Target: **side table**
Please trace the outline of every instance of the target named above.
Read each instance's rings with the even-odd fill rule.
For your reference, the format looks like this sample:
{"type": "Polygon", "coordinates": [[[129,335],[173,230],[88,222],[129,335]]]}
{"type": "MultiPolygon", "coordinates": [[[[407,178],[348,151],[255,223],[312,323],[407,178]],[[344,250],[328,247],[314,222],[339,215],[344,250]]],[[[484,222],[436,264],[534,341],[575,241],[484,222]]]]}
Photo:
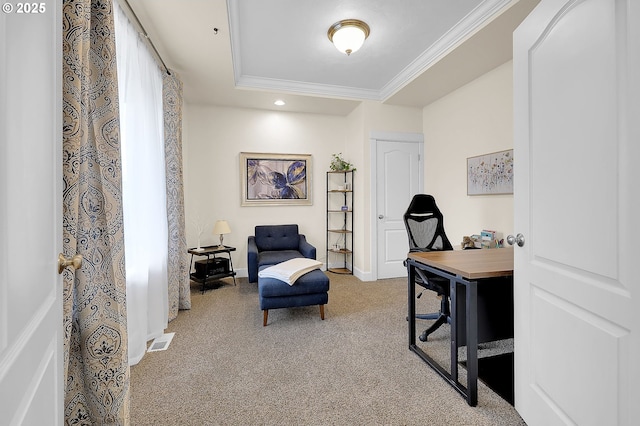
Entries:
{"type": "Polygon", "coordinates": [[[207,282],[212,281],[219,280],[226,277],[233,277],[234,285],[236,285],[235,274],[233,267],[231,252],[236,250],[236,247],[214,245],[216,246],[208,246],[200,248],[201,249],[195,248],[188,249],[188,253],[191,254],[190,273],[191,280],[202,284],[202,292],[204,293],[207,282]],[[217,255],[220,255],[225,253],[229,262],[229,268],[224,268],[224,270],[211,272],[209,266],[210,263],[214,263],[217,255]],[[204,276],[191,271],[193,271],[194,264],[193,260],[194,256],[207,256],[206,266],[204,276]]]}

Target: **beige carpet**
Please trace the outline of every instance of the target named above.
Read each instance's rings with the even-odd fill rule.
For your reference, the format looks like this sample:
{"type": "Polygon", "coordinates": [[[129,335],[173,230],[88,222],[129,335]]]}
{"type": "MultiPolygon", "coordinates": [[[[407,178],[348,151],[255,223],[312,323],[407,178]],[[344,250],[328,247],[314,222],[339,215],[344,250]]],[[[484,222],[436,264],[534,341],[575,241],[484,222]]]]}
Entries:
{"type": "MultiPolygon", "coordinates": [[[[199,285],[192,285],[192,310],[181,312],[166,331],[176,333],[168,350],[149,353],[132,370],[131,425],[506,425],[525,425],[514,408],[480,382],[478,407],[469,407],[458,393],[408,349],[406,313],[406,279],[396,279],[362,282],[355,277],[328,273],[331,283],[325,320],[321,322],[318,306],[270,311],[268,327],[262,327],[262,314],[258,304],[257,285],[240,278],[236,287],[228,278],[223,286],[201,294],[199,285]]],[[[446,360],[448,325],[432,336],[432,342],[424,344],[425,349],[446,360]]],[[[417,304],[421,312],[435,310],[440,302],[430,293],[425,293],[417,304]]],[[[418,321],[419,333],[426,322],[418,321]]]]}

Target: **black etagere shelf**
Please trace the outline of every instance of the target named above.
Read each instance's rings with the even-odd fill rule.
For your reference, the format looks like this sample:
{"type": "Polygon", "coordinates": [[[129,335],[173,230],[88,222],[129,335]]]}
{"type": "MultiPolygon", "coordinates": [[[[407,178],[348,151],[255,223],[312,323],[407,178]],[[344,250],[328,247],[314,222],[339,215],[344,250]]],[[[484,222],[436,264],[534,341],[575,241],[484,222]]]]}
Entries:
{"type": "Polygon", "coordinates": [[[353,274],[353,196],[354,171],[349,169],[344,171],[328,171],[326,179],[327,199],[326,229],[327,271],[340,274],[353,274]]]}

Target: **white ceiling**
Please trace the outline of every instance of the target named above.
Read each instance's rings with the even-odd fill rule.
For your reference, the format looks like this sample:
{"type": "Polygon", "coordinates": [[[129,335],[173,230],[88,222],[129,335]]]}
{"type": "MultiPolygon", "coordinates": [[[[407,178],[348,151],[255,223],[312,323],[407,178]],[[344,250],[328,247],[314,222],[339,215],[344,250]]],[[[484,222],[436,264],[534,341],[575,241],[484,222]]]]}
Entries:
{"type": "Polygon", "coordinates": [[[348,114],[363,100],[381,101],[389,104],[422,107],[512,58],[511,33],[540,0],[253,0],[128,0],[142,26],[168,68],[178,73],[183,81],[185,100],[191,103],[342,115],[348,114]],[[349,18],[361,19],[371,27],[371,34],[361,49],[350,56],[339,53],[327,38],[327,30],[334,22],[349,18]],[[274,99],[286,100],[285,107],[273,106],[274,99]]]}

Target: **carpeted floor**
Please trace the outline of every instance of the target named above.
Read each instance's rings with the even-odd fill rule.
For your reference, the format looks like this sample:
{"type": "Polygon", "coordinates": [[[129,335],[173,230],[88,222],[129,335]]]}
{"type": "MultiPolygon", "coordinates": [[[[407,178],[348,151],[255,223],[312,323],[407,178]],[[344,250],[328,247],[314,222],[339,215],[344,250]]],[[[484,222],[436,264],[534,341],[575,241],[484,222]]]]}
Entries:
{"type": "MultiPolygon", "coordinates": [[[[478,407],[469,407],[458,393],[408,349],[406,313],[406,279],[396,279],[362,282],[355,277],[328,273],[331,283],[325,320],[321,322],[318,306],[270,311],[268,327],[262,327],[262,314],[258,305],[257,286],[240,277],[237,287],[228,278],[223,286],[201,294],[199,285],[192,285],[192,310],[180,312],[179,317],[170,323],[167,331],[176,333],[168,350],[149,353],[131,370],[132,381],[131,425],[510,425],[525,425],[511,405],[480,382],[478,407]]],[[[444,326],[424,344],[425,350],[446,360],[448,345],[448,326],[444,326]]],[[[428,292],[417,303],[421,311],[437,310],[440,301],[428,292]]]]}

